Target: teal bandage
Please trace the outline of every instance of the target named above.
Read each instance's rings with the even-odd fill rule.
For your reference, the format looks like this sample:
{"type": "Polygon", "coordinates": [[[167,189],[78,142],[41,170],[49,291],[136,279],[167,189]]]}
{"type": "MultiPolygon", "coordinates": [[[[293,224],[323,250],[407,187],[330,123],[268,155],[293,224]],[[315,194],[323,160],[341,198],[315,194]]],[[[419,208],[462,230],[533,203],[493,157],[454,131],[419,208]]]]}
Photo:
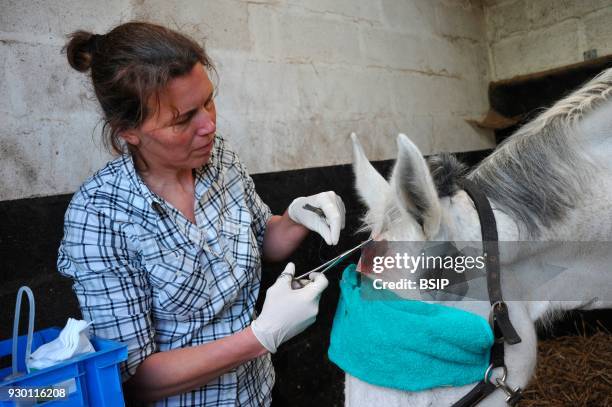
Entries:
{"type": "MultiPolygon", "coordinates": [[[[390,292],[384,294],[385,300],[364,299],[354,264],[345,269],[340,283],[341,293],[333,324],[328,354],[330,359],[344,371],[370,384],[410,391],[419,391],[442,386],[461,386],[482,380],[489,363],[489,353],[494,339],[492,330],[485,319],[473,313],[442,305],[402,299],[390,292]]],[[[364,283],[364,290],[373,288],[364,283]]]]}

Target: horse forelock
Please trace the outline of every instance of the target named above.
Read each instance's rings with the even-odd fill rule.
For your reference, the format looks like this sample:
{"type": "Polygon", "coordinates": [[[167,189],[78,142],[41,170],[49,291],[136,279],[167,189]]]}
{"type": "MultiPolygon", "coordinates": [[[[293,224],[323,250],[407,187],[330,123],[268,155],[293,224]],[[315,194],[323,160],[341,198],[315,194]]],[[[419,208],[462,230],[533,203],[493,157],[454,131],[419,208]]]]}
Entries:
{"type": "Polygon", "coordinates": [[[446,153],[436,155],[430,156],[427,160],[428,166],[439,197],[442,198],[454,195],[460,188],[460,180],[465,177],[468,167],[462,163],[453,155],[446,153]]]}

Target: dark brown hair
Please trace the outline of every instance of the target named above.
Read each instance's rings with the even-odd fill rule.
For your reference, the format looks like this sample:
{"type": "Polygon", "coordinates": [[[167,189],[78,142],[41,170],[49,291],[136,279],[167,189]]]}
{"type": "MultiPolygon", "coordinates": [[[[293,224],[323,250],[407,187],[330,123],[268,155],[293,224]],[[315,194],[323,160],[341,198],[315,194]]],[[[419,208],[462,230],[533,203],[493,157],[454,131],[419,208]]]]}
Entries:
{"type": "Polygon", "coordinates": [[[80,30],[69,35],[69,40],[65,47],[68,61],[73,68],[81,72],[91,71],[91,78],[96,96],[102,108],[104,116],[104,143],[111,152],[120,153],[125,152],[125,144],[119,136],[122,131],[137,128],[152,113],[146,104],[152,96],[156,97],[159,105],[159,93],[167,84],[170,79],[189,73],[196,63],[200,63],[210,71],[214,71],[214,66],[202,47],[189,37],[164,27],[146,22],[130,22],[118,26],[103,36],[80,30]]]}

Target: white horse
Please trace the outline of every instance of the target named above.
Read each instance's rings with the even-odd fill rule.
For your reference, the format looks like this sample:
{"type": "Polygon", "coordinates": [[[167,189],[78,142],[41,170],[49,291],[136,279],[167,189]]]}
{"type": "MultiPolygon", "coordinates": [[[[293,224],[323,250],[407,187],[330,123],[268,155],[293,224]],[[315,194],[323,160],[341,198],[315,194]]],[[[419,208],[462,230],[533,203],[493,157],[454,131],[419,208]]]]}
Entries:
{"type": "MultiPolygon", "coordinates": [[[[612,241],[612,68],[599,75],[519,130],[467,176],[487,195],[494,211],[500,242],[507,241],[612,241]]],[[[398,151],[397,161],[388,182],[369,163],[357,139],[353,134],[354,169],[358,194],[369,209],[364,221],[373,234],[390,241],[481,241],[480,223],[472,201],[456,182],[463,174],[461,165],[451,156],[436,157],[427,164],[418,148],[404,135],[400,134],[397,139],[398,151]]],[[[534,372],[537,351],[536,322],[549,322],[562,311],[572,309],[612,308],[612,275],[610,253],[597,253],[585,258],[583,253],[565,253],[583,258],[582,265],[566,270],[558,282],[549,286],[546,292],[529,294],[539,301],[507,301],[511,320],[523,342],[504,346],[509,386],[525,388],[534,372]],[[567,298],[577,298],[572,301],[559,301],[567,298]]],[[[468,392],[476,383],[464,386],[439,388],[418,392],[408,392],[372,385],[347,374],[345,385],[345,402],[347,406],[450,406],[468,392]]],[[[510,264],[537,273],[538,254],[510,253],[502,248],[501,257],[502,283],[504,271],[510,264]]],[[[491,307],[488,301],[459,302],[445,304],[469,310],[487,318],[491,307]]],[[[505,393],[498,389],[481,402],[480,406],[504,406],[505,393]]]]}

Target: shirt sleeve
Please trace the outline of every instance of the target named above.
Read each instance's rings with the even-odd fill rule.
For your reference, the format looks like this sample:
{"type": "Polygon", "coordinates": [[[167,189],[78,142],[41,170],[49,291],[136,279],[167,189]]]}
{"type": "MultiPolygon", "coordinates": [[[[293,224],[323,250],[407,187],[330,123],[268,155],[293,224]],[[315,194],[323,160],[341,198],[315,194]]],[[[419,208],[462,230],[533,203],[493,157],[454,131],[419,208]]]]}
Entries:
{"type": "Polygon", "coordinates": [[[122,342],[128,346],[128,360],[121,364],[121,373],[124,381],[131,377],[140,363],[148,356],[156,351],[154,337],[155,333],[151,317],[151,290],[144,269],[139,263],[139,258],[133,226],[128,222],[110,218],[108,214],[96,209],[86,199],[75,197],[67,210],[64,227],[64,236],[59,249],[58,264],[58,272],[73,279],[73,289],[78,299],[83,318],[88,321],[92,321],[92,335],[122,342]]]}

